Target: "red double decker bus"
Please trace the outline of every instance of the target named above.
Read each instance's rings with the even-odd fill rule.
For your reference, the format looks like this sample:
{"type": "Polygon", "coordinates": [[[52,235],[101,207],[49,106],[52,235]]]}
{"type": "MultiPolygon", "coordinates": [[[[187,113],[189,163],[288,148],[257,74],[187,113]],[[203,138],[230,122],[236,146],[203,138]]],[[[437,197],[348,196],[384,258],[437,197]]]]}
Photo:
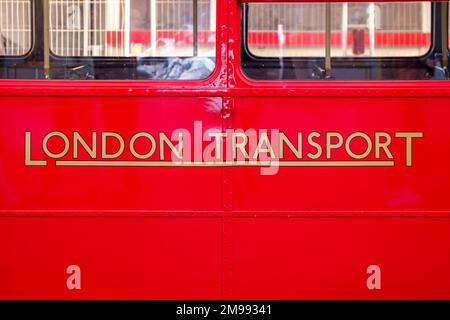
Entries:
{"type": "Polygon", "coordinates": [[[450,299],[450,166],[450,86],[448,68],[448,2],[336,2],[204,0],[66,0],[0,0],[0,299],[450,299]]]}

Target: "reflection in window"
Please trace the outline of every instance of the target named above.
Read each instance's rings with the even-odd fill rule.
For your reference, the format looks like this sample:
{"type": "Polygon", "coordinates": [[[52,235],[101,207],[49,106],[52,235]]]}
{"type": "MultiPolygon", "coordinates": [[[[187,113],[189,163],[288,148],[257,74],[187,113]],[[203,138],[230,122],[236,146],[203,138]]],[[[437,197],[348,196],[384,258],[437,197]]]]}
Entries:
{"type": "Polygon", "coordinates": [[[198,80],[207,78],[215,70],[216,18],[216,0],[51,0],[31,2],[22,0],[0,0],[0,55],[22,55],[32,48],[30,54],[24,57],[4,58],[0,60],[0,78],[25,79],[114,80],[198,80]],[[31,47],[30,20],[35,21],[33,43],[31,47]],[[33,2],[33,19],[30,10],[33,2]],[[48,21],[48,26],[44,25],[44,21],[48,21]]]}
{"type": "MultiPolygon", "coordinates": [[[[332,3],[331,8],[331,56],[338,57],[396,57],[421,56],[429,50],[431,43],[431,7],[429,2],[396,2],[356,3],[332,3]]],[[[248,47],[251,53],[257,56],[272,57],[286,56],[297,57],[323,57],[325,53],[325,3],[250,3],[248,7],[248,47]]]]}
{"type": "Polygon", "coordinates": [[[28,53],[31,48],[31,2],[28,0],[0,0],[0,56],[22,56],[28,53]]]}
{"type": "Polygon", "coordinates": [[[135,56],[162,57],[214,56],[215,48],[215,0],[139,0],[100,0],[94,1],[50,0],[50,25],[51,41],[50,48],[53,53],[60,56],[125,57],[135,56]],[[197,10],[194,9],[197,2],[197,10]],[[193,21],[197,21],[196,27],[193,21]]]}

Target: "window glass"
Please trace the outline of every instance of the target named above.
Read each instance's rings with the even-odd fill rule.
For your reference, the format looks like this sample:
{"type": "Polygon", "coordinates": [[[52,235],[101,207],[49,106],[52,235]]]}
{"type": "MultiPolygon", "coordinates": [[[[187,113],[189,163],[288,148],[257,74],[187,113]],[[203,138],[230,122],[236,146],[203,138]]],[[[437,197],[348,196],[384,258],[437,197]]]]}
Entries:
{"type": "MultiPolygon", "coordinates": [[[[215,70],[216,40],[216,0],[49,0],[34,2],[34,10],[35,32],[33,49],[29,57],[13,61],[4,59],[0,65],[0,78],[62,79],[87,80],[198,80],[207,78],[215,70]],[[47,20],[49,25],[44,25],[47,20]]],[[[0,0],[1,34],[5,40],[0,48],[8,54],[19,55],[30,50],[30,2],[21,0],[16,1],[0,0]]]]}
{"type": "MultiPolygon", "coordinates": [[[[429,50],[431,43],[431,7],[429,2],[390,2],[366,3],[331,3],[331,10],[330,29],[331,56],[336,57],[407,57],[424,55],[429,50]]],[[[253,55],[264,57],[323,57],[326,38],[325,32],[326,20],[325,3],[250,3],[248,7],[248,48],[253,55]]]]}
{"type": "Polygon", "coordinates": [[[31,48],[31,1],[27,0],[0,0],[0,56],[22,56],[28,53],[31,48]]]}
{"type": "Polygon", "coordinates": [[[250,78],[259,80],[448,80],[448,74],[443,57],[446,45],[441,46],[442,37],[434,36],[433,31],[447,28],[447,22],[441,19],[441,14],[449,4],[445,2],[403,2],[385,2],[295,3],[248,3],[241,6],[244,12],[241,63],[244,73],[250,78]]]}
{"type": "Polygon", "coordinates": [[[159,57],[166,57],[213,56],[215,52],[215,0],[181,0],[100,0],[94,1],[50,0],[50,24],[51,42],[50,47],[53,53],[60,56],[123,57],[136,56],[159,57]],[[194,29],[194,20],[197,21],[194,29]]]}

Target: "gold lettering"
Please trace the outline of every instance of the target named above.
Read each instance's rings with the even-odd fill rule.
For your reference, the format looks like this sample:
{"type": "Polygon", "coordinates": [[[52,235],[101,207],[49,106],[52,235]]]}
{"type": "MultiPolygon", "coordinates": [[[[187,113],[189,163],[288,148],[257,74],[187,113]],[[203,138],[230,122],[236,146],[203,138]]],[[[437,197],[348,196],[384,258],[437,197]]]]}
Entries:
{"type": "Polygon", "coordinates": [[[139,159],[145,159],[151,157],[154,153],[156,149],[156,142],[154,138],[151,134],[145,132],[141,132],[136,134],[130,139],[130,143],[129,148],[133,156],[139,159]],[[150,141],[151,145],[149,152],[145,154],[139,154],[135,149],[134,145],[136,141],[136,140],[141,137],[147,138],[150,141]]]}
{"type": "Polygon", "coordinates": [[[27,132],[29,131],[25,132],[25,165],[28,166],[43,166],[47,165],[47,161],[39,160],[31,160],[31,132],[27,132]]]}
{"type": "Polygon", "coordinates": [[[388,147],[391,143],[392,139],[390,135],[388,133],[382,132],[376,132],[375,135],[375,158],[378,159],[380,158],[380,149],[383,149],[386,155],[389,159],[392,159],[393,157],[388,147]],[[386,138],[385,139],[385,142],[381,142],[380,138],[382,137],[386,138]]]}
{"type": "Polygon", "coordinates": [[[178,143],[176,147],[172,142],[165,134],[161,132],[159,135],[160,153],[160,160],[164,160],[165,159],[164,150],[164,144],[168,144],[167,145],[170,149],[172,154],[176,156],[180,161],[183,157],[183,136],[182,132],[178,132],[178,143]]]}
{"type": "Polygon", "coordinates": [[[423,138],[423,133],[421,132],[396,132],[394,137],[401,138],[405,138],[406,146],[406,166],[412,166],[412,139],[415,138],[423,138]]]}
{"type": "Polygon", "coordinates": [[[311,159],[315,159],[319,158],[322,154],[322,148],[320,144],[314,141],[314,138],[318,138],[320,137],[320,133],[316,132],[311,132],[308,136],[307,138],[308,142],[311,146],[316,148],[317,152],[314,154],[310,152],[306,155],[311,159]]]}
{"type": "Polygon", "coordinates": [[[56,159],[61,158],[65,156],[69,150],[69,145],[70,145],[68,137],[63,133],[62,132],[54,131],[55,132],[48,133],[44,138],[42,146],[45,154],[49,157],[52,158],[56,159]],[[64,144],[64,147],[62,151],[58,153],[54,153],[49,150],[48,147],[48,141],[53,137],[59,137],[63,140],[64,144]]]}
{"type": "Polygon", "coordinates": [[[279,155],[280,159],[284,159],[284,145],[285,143],[288,147],[294,154],[298,159],[302,159],[302,133],[298,131],[297,145],[297,149],[282,131],[279,134],[279,155]]]}
{"type": "Polygon", "coordinates": [[[348,155],[355,159],[362,159],[368,156],[372,149],[372,142],[369,136],[366,134],[362,132],[356,132],[348,136],[348,137],[345,144],[345,148],[348,155]],[[351,142],[355,137],[360,137],[364,139],[367,143],[367,147],[365,151],[361,154],[357,154],[353,153],[350,147],[351,142]]]}
{"type": "Polygon", "coordinates": [[[223,143],[222,138],[226,138],[227,134],[225,133],[212,131],[208,133],[208,136],[215,139],[215,159],[217,160],[221,160],[222,158],[222,149],[223,143]]]}
{"type": "Polygon", "coordinates": [[[102,135],[102,158],[105,159],[113,159],[118,157],[123,153],[125,145],[124,139],[118,134],[114,132],[102,132],[101,137],[102,135]],[[117,152],[110,154],[107,153],[107,142],[108,138],[116,138],[119,143],[119,148],[117,152]]]}
{"type": "Polygon", "coordinates": [[[237,149],[239,149],[244,158],[245,159],[249,158],[249,156],[245,148],[248,142],[248,137],[245,133],[241,132],[233,132],[232,135],[232,152],[233,160],[237,160],[237,149]],[[238,138],[242,138],[242,141],[238,143],[237,140],[238,138]]]}
{"type": "Polygon", "coordinates": [[[342,146],[343,144],[343,138],[341,134],[336,132],[327,132],[326,137],[326,155],[327,159],[331,159],[331,151],[332,149],[336,149],[342,146]],[[331,141],[332,137],[334,137],[338,138],[338,139],[337,143],[332,143],[331,141]]]}
{"type": "Polygon", "coordinates": [[[268,136],[267,132],[262,132],[258,141],[258,143],[253,155],[253,159],[257,159],[260,153],[269,153],[271,158],[275,159],[275,154],[269,139],[268,136]],[[265,146],[265,147],[262,146],[266,145],[265,146]]]}
{"type": "Polygon", "coordinates": [[[81,144],[84,149],[89,155],[92,159],[96,157],[97,143],[97,137],[96,132],[92,132],[92,147],[89,147],[85,140],[84,140],[78,132],[74,132],[73,135],[73,155],[76,160],[78,157],[78,142],[81,144]]]}

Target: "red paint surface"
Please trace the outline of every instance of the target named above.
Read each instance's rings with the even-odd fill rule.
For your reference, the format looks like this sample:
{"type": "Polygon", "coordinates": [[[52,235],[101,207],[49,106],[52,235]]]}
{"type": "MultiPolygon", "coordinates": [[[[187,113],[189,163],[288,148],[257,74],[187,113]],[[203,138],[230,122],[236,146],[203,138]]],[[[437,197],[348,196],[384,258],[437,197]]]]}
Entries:
{"type": "MultiPolygon", "coordinates": [[[[450,299],[450,202],[449,198],[450,170],[447,160],[450,156],[450,82],[260,82],[247,79],[240,69],[239,37],[240,19],[238,2],[219,1],[218,20],[216,72],[207,80],[186,82],[80,81],[0,81],[0,299],[219,299],[223,298],[306,299],[406,299],[419,298],[450,299]],[[205,128],[276,128],[291,133],[302,131],[374,132],[423,131],[424,139],[414,144],[413,167],[405,167],[400,157],[393,168],[282,168],[275,176],[260,176],[258,168],[106,168],[24,167],[24,131],[32,131],[35,144],[48,132],[58,130],[69,134],[75,130],[81,133],[110,130],[129,136],[137,131],[166,132],[182,127],[192,128],[194,120],[202,120],[205,128]],[[382,269],[382,290],[369,292],[366,287],[366,267],[377,263],[382,269]],[[66,266],[78,264],[82,270],[82,291],[66,290],[66,266]],[[232,104],[231,116],[222,119],[222,108],[232,104]]],[[[392,151],[401,154],[402,145],[392,144],[392,151]]]]}
{"type": "Polygon", "coordinates": [[[448,272],[450,265],[448,254],[450,220],[443,219],[366,218],[362,219],[346,218],[298,219],[293,218],[279,219],[260,219],[248,218],[235,220],[233,226],[234,241],[233,254],[234,261],[233,278],[234,297],[240,299],[396,299],[425,299],[448,298],[450,294],[450,279],[448,272]],[[367,290],[366,283],[367,275],[360,271],[372,264],[379,265],[383,274],[380,292],[367,290]]]}
{"type": "MultiPolygon", "coordinates": [[[[201,171],[202,181],[208,188],[197,189],[192,187],[199,174],[198,170],[193,170],[182,168],[148,168],[143,170],[134,168],[103,168],[93,167],[60,169],[50,162],[48,167],[36,167],[24,166],[24,131],[32,131],[32,145],[36,146],[33,157],[37,159],[44,157],[42,149],[42,140],[47,133],[54,130],[65,132],[71,136],[75,130],[85,137],[90,137],[91,131],[116,131],[129,140],[135,132],[148,131],[154,133],[163,132],[169,135],[177,128],[193,128],[194,121],[202,119],[204,129],[221,127],[220,113],[221,105],[221,98],[148,98],[143,100],[138,98],[61,98],[38,98],[30,105],[30,98],[10,97],[3,97],[0,118],[7,120],[0,130],[0,135],[4,141],[9,140],[8,144],[2,144],[1,150],[3,155],[1,168],[3,192],[0,196],[0,204],[3,213],[12,210],[94,210],[140,210],[163,211],[179,210],[196,211],[219,211],[221,207],[221,168],[205,168],[201,171]]],[[[80,152],[81,159],[88,160],[88,153],[80,152]]],[[[60,145],[53,150],[61,149],[60,145]]]]}
{"type": "Polygon", "coordinates": [[[0,289],[0,298],[5,299],[218,299],[221,295],[221,220],[217,218],[199,219],[183,218],[2,218],[1,242],[2,262],[0,266],[2,285],[0,289]],[[71,291],[66,288],[66,267],[73,264],[79,265],[81,269],[82,287],[80,291],[71,291]]]}

